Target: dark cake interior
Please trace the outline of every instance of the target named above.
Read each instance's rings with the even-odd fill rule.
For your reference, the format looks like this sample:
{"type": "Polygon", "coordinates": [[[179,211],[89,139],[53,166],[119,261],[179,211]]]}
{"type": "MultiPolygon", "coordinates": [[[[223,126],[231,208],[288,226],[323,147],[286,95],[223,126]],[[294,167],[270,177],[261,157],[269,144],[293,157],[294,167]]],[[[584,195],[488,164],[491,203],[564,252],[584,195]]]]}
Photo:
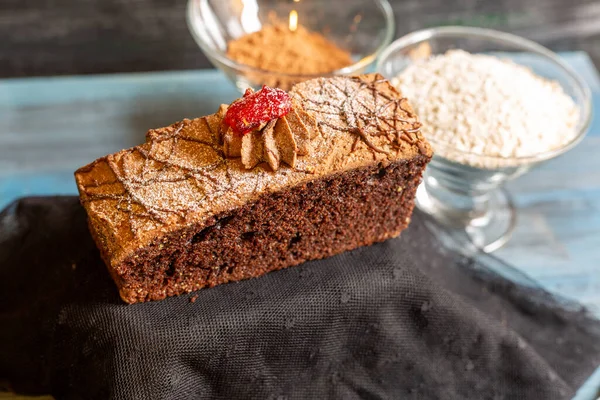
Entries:
{"type": "Polygon", "coordinates": [[[386,167],[380,166],[368,167],[310,182],[273,194],[263,196],[257,201],[227,213],[216,216],[207,221],[173,233],[138,251],[126,261],[128,273],[122,278],[128,282],[137,282],[120,293],[130,302],[156,300],[205,287],[259,276],[271,271],[325,257],[396,236],[408,225],[413,207],[413,199],[422,169],[429,159],[422,157],[418,159],[394,163],[386,167]]]}

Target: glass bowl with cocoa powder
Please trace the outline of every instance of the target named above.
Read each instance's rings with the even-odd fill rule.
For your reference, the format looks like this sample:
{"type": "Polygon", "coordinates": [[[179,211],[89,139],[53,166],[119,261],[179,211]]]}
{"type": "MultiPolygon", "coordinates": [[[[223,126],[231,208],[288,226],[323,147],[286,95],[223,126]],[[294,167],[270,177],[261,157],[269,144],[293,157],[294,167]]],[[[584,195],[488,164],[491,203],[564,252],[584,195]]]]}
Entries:
{"type": "Polygon", "coordinates": [[[187,11],[188,26],[194,39],[212,63],[226,74],[242,93],[249,87],[257,89],[265,85],[289,90],[295,83],[322,76],[359,74],[365,72],[392,40],[395,28],[392,10],[387,0],[346,0],[342,2],[320,0],[189,0],[187,11]]]}

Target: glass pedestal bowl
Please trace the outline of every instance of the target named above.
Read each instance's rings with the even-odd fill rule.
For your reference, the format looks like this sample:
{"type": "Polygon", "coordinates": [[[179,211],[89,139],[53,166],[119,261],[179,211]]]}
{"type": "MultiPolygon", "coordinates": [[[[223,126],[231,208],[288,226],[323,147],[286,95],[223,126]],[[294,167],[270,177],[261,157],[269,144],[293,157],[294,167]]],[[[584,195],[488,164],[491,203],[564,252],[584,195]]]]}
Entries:
{"type": "Polygon", "coordinates": [[[390,79],[396,76],[423,54],[442,54],[451,49],[461,49],[470,53],[484,53],[510,59],[517,63],[528,67],[538,75],[558,82],[580,109],[580,114],[576,134],[571,141],[560,148],[524,157],[505,158],[465,152],[457,149],[450,143],[443,143],[427,138],[432,146],[435,154],[427,168],[417,193],[416,206],[428,214],[449,233],[456,237],[465,239],[476,248],[488,252],[498,249],[508,241],[516,223],[516,212],[510,196],[503,187],[504,183],[525,173],[530,169],[569,150],[581,141],[589,128],[591,117],[591,97],[589,89],[571,68],[551,51],[535,43],[517,36],[487,29],[463,27],[439,27],[411,33],[393,42],[382,54],[377,65],[378,72],[390,79]]]}
{"type": "Polygon", "coordinates": [[[381,52],[392,40],[395,29],[393,13],[390,5],[387,0],[345,0],[341,2],[326,0],[188,0],[187,19],[189,29],[196,42],[214,66],[223,71],[242,93],[249,87],[259,89],[265,84],[288,90],[293,84],[320,76],[339,75],[355,75],[365,72],[374,62],[381,52]],[[227,56],[227,43],[246,34],[260,30],[263,25],[285,22],[292,29],[299,24],[314,32],[318,32],[341,48],[350,52],[354,61],[353,64],[328,74],[308,75],[297,75],[263,70],[239,63],[227,56]]]}

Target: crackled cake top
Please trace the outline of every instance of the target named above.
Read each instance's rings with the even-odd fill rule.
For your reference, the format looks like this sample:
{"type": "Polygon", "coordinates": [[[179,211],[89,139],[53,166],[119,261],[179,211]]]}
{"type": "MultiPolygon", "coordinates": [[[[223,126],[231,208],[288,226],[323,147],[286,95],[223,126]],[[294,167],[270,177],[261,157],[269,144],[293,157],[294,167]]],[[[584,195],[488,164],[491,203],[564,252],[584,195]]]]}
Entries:
{"type": "Polygon", "coordinates": [[[427,157],[432,155],[431,148],[419,132],[420,124],[407,100],[381,76],[373,74],[354,77],[319,78],[296,85],[289,94],[294,106],[288,115],[243,136],[253,137],[250,152],[277,150],[278,161],[275,169],[272,155],[250,159],[254,164],[244,162],[242,154],[232,153],[227,141],[240,139],[228,135],[222,120],[228,106],[222,106],[216,114],[192,120],[184,120],[167,127],[148,131],[146,143],[102,158],[78,170],[75,174],[82,201],[110,257],[113,267],[117,267],[134,249],[145,246],[160,233],[168,233],[190,223],[203,223],[211,217],[256,199],[262,194],[278,191],[299,183],[357,167],[412,158],[420,154],[427,157]],[[263,131],[270,124],[271,136],[283,135],[267,145],[263,131]]]}

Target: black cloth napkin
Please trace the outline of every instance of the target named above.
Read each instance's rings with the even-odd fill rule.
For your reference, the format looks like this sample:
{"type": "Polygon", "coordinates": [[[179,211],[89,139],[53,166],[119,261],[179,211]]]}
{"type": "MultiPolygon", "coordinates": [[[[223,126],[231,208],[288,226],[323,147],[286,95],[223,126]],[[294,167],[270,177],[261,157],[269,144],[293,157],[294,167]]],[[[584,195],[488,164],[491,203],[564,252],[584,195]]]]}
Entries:
{"type": "MultiPolygon", "coordinates": [[[[122,303],[89,235],[84,211],[75,197],[25,198],[12,204],[0,214],[0,379],[8,382],[12,390],[25,394],[50,393],[59,399],[327,399],[568,399],[600,363],[600,324],[578,306],[561,301],[536,287],[520,286],[493,273],[486,265],[445,249],[428,228],[428,219],[417,211],[410,226],[399,238],[239,283],[228,284],[159,302],[131,305],[122,303]]],[[[486,262],[499,262],[489,257],[486,262]]]]}

